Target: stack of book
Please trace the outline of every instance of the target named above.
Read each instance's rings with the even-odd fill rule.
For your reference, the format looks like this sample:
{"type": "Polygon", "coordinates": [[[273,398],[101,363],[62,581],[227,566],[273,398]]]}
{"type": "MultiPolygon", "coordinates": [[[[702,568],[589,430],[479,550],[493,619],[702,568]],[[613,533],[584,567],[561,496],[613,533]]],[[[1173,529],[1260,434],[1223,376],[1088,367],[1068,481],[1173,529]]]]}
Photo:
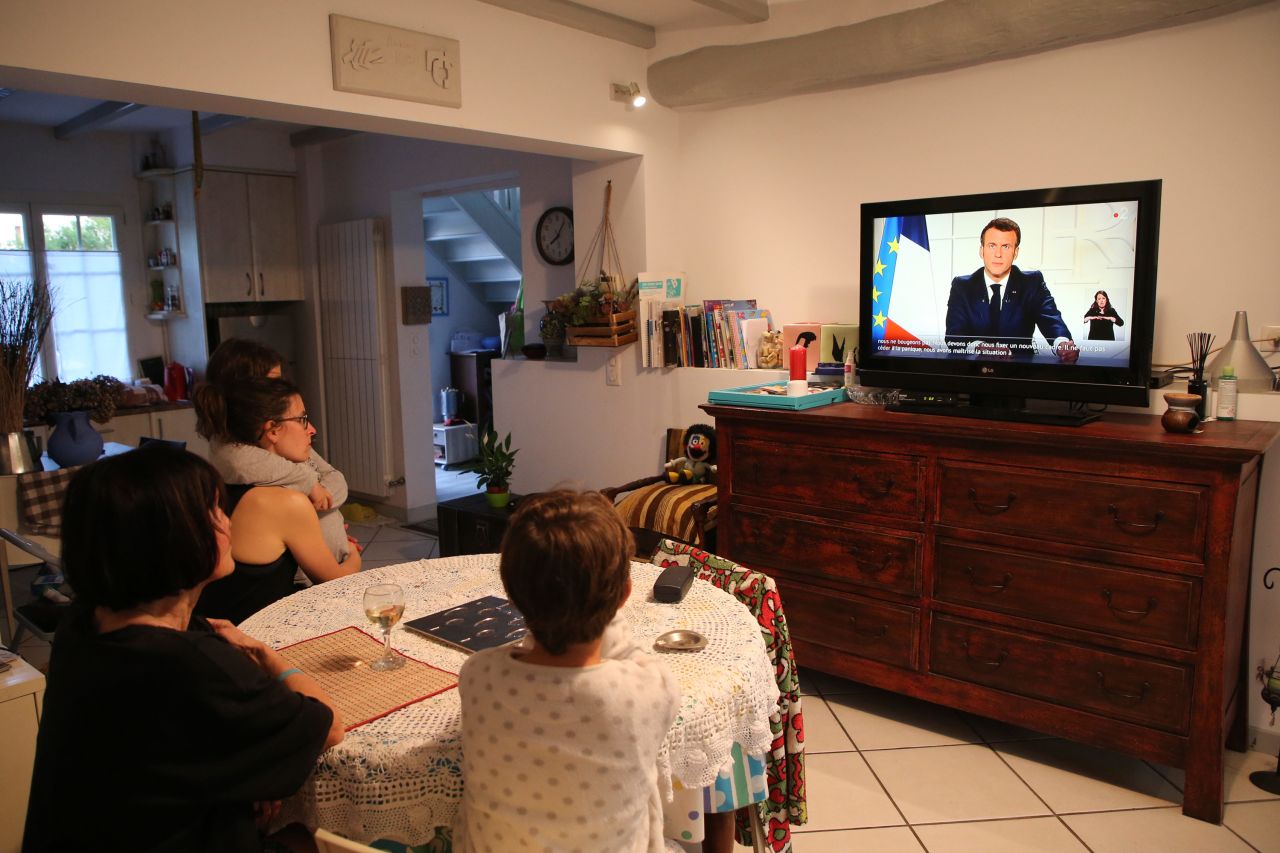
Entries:
{"type": "Polygon", "coordinates": [[[742,369],[756,369],[760,338],[774,327],[771,311],[758,307],[756,299],[706,300],[699,304],[683,304],[683,276],[643,274],[640,278],[640,337],[642,345],[642,365],[646,367],[720,367],[742,369]]]}

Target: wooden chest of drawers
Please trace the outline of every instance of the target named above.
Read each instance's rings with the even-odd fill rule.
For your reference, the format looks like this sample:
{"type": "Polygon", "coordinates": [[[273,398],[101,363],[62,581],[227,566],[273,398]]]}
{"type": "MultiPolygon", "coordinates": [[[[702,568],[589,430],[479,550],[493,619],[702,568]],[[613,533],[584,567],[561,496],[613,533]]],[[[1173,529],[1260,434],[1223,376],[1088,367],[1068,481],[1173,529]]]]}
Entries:
{"type": "Polygon", "coordinates": [[[1001,423],[886,412],[844,403],[805,413],[704,405],[718,422],[721,553],[776,576],[782,595],[799,664],[1046,732],[1187,769],[1184,813],[1217,822],[1222,812],[1222,746],[1244,747],[1248,576],[1260,465],[1280,426],[1269,423],[1215,423],[1198,437],[1165,434],[1154,417],[1119,414],[1080,428],[1001,423]]]}

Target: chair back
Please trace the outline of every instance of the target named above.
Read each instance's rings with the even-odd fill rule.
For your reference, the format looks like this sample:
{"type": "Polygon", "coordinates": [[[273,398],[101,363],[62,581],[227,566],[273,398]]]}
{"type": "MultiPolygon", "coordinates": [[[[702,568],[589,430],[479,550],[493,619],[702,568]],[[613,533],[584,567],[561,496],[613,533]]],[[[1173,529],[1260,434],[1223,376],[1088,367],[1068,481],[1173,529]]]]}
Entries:
{"type": "Polygon", "coordinates": [[[381,853],[378,849],[361,843],[350,840],[322,828],[318,828],[315,832],[314,839],[318,853],[381,853]]]}
{"type": "MultiPolygon", "coordinates": [[[[765,763],[769,797],[755,806],[760,825],[768,828],[764,841],[765,849],[778,853],[791,851],[791,826],[807,823],[807,802],[805,790],[803,713],[796,668],[780,594],[772,577],[686,544],[663,540],[651,559],[654,564],[665,567],[674,565],[691,566],[698,577],[729,593],[747,606],[759,623],[775,672],[780,693],[777,709],[770,719],[774,741],[765,763]]],[[[759,833],[748,816],[740,812],[737,821],[737,835],[741,843],[752,846],[759,833]]]]}

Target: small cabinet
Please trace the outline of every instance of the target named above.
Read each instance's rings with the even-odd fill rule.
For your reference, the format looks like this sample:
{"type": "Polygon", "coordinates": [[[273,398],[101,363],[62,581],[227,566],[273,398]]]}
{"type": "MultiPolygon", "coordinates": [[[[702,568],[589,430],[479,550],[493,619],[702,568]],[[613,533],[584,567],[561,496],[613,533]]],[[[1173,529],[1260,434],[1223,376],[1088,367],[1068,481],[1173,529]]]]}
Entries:
{"type": "Polygon", "coordinates": [[[492,426],[493,418],[492,374],[491,361],[500,354],[490,349],[463,353],[450,353],[451,371],[451,380],[454,386],[463,392],[463,401],[459,414],[465,420],[478,425],[481,432],[492,426]]]}
{"type": "Polygon", "coordinates": [[[297,224],[293,178],[285,175],[269,175],[210,170],[206,172],[197,207],[204,301],[210,303],[300,300],[303,294],[297,239],[297,224]]]}
{"type": "MultiPolygon", "coordinates": [[[[488,505],[484,493],[438,503],[437,514],[440,536],[440,556],[444,557],[471,554],[497,552],[509,520],[511,508],[494,508],[488,505]]],[[[513,506],[519,496],[513,494],[511,500],[513,506]]]]}
{"type": "Polygon", "coordinates": [[[21,848],[36,748],[36,742],[45,686],[45,677],[19,657],[7,671],[0,672],[0,731],[5,732],[4,749],[0,749],[0,778],[6,781],[0,789],[0,851],[15,851],[21,848]]]}
{"type": "Polygon", "coordinates": [[[192,407],[177,408],[127,414],[118,414],[107,423],[97,427],[106,441],[137,447],[143,437],[185,442],[189,451],[206,458],[209,452],[209,443],[196,432],[196,414],[192,407]]]}

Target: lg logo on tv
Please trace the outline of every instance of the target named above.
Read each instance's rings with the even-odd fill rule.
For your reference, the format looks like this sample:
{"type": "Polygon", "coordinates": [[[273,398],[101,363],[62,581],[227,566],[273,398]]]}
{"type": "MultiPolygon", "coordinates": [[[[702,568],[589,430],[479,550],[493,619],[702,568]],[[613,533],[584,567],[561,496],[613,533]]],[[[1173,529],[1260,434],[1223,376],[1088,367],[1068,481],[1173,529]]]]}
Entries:
{"type": "Polygon", "coordinates": [[[981,374],[986,375],[994,375],[995,373],[994,368],[987,366],[982,366],[980,369],[981,374]]]}

